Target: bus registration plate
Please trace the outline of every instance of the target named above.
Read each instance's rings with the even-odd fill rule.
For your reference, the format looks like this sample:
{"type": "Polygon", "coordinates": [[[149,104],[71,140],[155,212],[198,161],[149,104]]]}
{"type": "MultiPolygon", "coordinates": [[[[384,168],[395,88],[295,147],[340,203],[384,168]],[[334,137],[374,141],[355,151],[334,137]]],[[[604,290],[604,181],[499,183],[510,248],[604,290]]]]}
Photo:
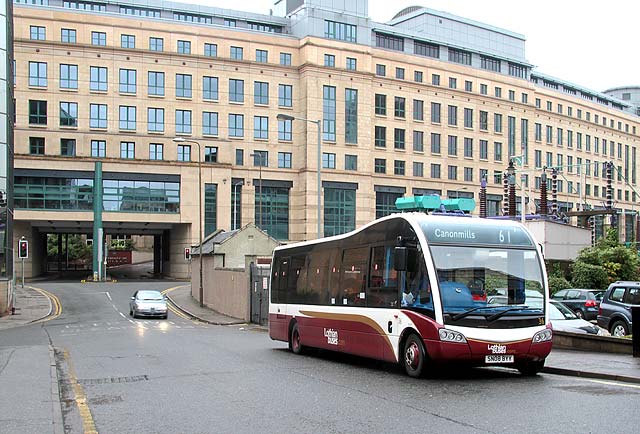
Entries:
{"type": "Polygon", "coordinates": [[[486,355],[485,358],[485,363],[513,363],[514,361],[514,355],[486,355]]]}

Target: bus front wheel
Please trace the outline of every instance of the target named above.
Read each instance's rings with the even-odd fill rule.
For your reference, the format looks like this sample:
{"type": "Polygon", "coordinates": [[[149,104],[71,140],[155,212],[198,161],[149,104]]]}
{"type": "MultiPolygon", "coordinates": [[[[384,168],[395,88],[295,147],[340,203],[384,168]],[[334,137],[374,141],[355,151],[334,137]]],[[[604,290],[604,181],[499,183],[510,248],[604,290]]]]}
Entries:
{"type": "Polygon", "coordinates": [[[402,362],[405,370],[408,375],[415,378],[422,376],[426,361],[426,353],[424,345],[421,339],[415,334],[410,334],[405,342],[402,357],[402,362]]]}
{"type": "Polygon", "coordinates": [[[289,346],[291,350],[294,354],[300,354],[304,351],[304,347],[300,342],[300,334],[297,323],[295,323],[292,328],[289,341],[289,346]]]}
{"type": "Polygon", "coordinates": [[[524,376],[535,376],[544,369],[545,359],[538,361],[532,361],[520,363],[517,367],[518,371],[524,376]]]}

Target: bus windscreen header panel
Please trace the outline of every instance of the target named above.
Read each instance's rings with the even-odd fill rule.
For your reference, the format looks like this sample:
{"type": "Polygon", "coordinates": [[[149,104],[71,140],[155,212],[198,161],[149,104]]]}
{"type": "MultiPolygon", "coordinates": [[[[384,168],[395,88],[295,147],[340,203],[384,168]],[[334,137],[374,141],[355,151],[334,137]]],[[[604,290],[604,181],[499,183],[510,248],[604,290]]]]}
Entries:
{"type": "Polygon", "coordinates": [[[533,241],[523,227],[513,224],[507,224],[498,226],[482,224],[483,222],[474,221],[469,218],[460,218],[452,221],[452,219],[437,221],[425,221],[421,222],[422,229],[429,243],[436,244],[455,244],[476,245],[503,245],[511,247],[516,247],[535,248],[533,241]]]}

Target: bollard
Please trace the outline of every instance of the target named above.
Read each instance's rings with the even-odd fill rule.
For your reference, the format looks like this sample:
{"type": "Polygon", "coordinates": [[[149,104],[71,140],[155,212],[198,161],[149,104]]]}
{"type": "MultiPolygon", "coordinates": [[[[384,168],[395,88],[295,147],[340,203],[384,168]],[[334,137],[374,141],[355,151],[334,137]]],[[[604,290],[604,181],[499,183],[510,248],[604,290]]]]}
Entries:
{"type": "Polygon", "coordinates": [[[631,306],[632,322],[632,339],[633,357],[640,357],[640,306],[631,306]]]}

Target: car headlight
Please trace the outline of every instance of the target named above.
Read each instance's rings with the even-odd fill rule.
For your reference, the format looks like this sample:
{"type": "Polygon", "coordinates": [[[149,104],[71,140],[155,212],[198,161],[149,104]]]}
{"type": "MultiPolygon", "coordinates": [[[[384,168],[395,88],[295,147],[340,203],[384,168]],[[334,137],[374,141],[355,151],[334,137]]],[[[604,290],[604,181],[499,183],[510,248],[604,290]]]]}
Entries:
{"type": "Polygon", "coordinates": [[[462,333],[444,328],[440,328],[439,331],[439,336],[441,341],[449,342],[462,343],[466,343],[467,341],[465,337],[462,333]]]}
{"type": "Polygon", "coordinates": [[[533,343],[539,343],[549,341],[551,341],[553,336],[552,331],[551,329],[546,329],[536,333],[533,337],[533,343]]]}

